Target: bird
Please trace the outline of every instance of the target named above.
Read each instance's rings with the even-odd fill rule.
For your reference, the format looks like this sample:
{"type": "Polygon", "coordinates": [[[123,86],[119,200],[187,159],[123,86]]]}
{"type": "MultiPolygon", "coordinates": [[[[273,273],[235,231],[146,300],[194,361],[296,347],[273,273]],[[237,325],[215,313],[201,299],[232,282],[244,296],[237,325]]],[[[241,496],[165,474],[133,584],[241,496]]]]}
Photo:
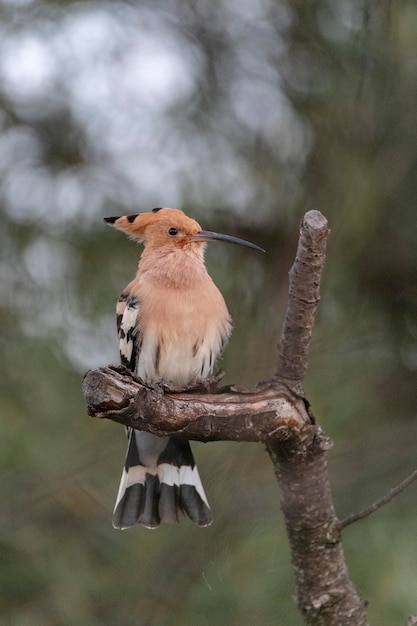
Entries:
{"type": "MultiPolygon", "coordinates": [[[[128,235],[131,239],[144,244],[136,275],[119,297],[116,310],[118,339],[121,364],[128,368],[148,384],[167,381],[174,386],[187,386],[203,380],[212,374],[215,363],[227,342],[232,330],[232,321],[223,297],[207,271],[204,260],[206,242],[222,241],[246,246],[263,251],[259,246],[235,237],[203,230],[197,221],[187,216],[182,210],[169,208],[154,208],[150,212],[114,217],[104,217],[105,222],[128,235]]],[[[152,530],[162,523],[177,523],[187,516],[198,526],[205,527],[212,523],[212,515],[191,449],[189,441],[173,437],[160,437],[127,427],[128,444],[126,458],[112,519],[114,529],[125,529],[139,524],[152,530]]]]}

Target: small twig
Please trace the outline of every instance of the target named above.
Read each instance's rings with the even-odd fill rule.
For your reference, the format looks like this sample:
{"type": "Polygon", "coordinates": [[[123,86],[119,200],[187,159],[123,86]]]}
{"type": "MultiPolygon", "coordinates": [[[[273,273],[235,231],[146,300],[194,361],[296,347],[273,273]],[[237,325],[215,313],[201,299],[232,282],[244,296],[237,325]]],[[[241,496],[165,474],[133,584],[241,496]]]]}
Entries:
{"type": "Polygon", "coordinates": [[[398,485],[392,488],[380,499],[359,512],[351,514],[337,524],[338,530],[342,530],[349,525],[369,516],[394,499],[398,495],[404,491],[409,485],[417,479],[417,469],[414,472],[398,485]]]}

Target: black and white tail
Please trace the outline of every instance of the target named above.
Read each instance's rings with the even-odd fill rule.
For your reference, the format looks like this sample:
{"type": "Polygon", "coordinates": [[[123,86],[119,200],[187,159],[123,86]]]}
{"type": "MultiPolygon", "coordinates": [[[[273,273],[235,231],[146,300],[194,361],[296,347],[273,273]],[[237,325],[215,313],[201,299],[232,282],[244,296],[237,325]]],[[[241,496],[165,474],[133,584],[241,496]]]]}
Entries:
{"type": "Polygon", "coordinates": [[[158,527],[162,523],[177,523],[186,515],[199,526],[204,527],[211,524],[212,516],[192,453],[189,441],[172,438],[160,438],[148,433],[128,429],[128,446],[126,459],[113,516],[113,527],[123,529],[139,524],[151,529],[158,527]]]}

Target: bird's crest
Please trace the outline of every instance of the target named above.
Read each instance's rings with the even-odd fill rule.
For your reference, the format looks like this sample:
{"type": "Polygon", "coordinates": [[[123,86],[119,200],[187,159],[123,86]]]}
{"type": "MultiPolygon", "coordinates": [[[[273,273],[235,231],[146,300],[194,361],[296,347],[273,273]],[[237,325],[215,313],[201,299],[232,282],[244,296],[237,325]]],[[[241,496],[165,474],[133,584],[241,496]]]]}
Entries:
{"type": "Polygon", "coordinates": [[[141,241],[155,238],[159,236],[174,238],[178,235],[191,236],[199,232],[201,229],[200,225],[193,219],[186,216],[183,211],[177,209],[167,208],[156,208],[149,212],[125,216],[104,218],[107,223],[124,232],[133,239],[141,241]]]}

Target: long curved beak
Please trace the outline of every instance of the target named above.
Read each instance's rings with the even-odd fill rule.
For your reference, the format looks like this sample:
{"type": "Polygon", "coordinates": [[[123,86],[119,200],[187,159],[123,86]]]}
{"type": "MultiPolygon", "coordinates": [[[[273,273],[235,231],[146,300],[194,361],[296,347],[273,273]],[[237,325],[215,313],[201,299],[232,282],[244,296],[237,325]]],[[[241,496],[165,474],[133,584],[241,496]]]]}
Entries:
{"type": "Polygon", "coordinates": [[[265,250],[258,246],[252,243],[242,239],[228,235],[221,234],[209,231],[202,230],[190,237],[191,241],[201,242],[218,241],[222,241],[235,244],[240,245],[246,246],[257,250],[265,253],[265,250]]]}

